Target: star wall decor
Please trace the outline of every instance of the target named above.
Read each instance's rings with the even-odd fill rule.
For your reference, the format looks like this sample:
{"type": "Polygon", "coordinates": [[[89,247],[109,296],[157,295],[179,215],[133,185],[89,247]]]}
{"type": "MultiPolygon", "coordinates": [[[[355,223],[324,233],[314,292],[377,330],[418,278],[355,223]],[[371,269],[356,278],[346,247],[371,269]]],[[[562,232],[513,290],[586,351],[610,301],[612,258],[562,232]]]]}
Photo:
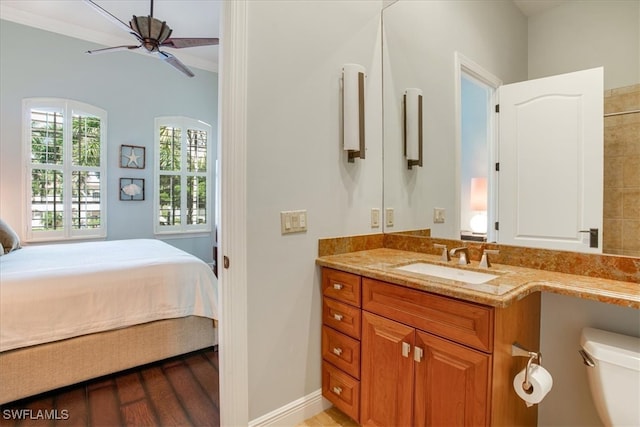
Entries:
{"type": "Polygon", "coordinates": [[[124,168],[145,169],[145,147],[140,146],[126,145],[121,145],[120,150],[120,167],[124,168]]]}

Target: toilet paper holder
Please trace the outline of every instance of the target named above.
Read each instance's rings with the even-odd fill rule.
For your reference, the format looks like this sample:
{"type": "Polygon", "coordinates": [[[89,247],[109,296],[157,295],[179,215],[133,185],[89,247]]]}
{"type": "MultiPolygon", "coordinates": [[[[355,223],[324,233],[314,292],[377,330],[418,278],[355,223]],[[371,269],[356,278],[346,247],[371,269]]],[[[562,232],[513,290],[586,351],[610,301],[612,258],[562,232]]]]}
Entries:
{"type": "Polygon", "coordinates": [[[522,386],[525,391],[529,391],[532,387],[529,381],[529,373],[531,369],[531,364],[534,360],[538,360],[538,365],[542,366],[542,354],[539,352],[535,352],[527,350],[520,345],[521,344],[517,343],[512,344],[512,350],[511,352],[512,356],[528,357],[528,360],[525,372],[525,378],[522,386]]]}

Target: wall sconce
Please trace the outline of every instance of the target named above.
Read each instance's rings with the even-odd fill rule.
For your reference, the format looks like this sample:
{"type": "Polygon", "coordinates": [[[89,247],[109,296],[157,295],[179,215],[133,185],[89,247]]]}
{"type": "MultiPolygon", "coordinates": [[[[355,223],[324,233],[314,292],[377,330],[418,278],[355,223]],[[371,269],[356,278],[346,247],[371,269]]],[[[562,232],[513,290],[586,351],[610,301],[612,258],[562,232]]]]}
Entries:
{"type": "Polygon", "coordinates": [[[415,88],[407,88],[403,96],[404,112],[404,154],[407,159],[408,169],[412,169],[414,165],[422,167],[423,163],[423,130],[422,121],[423,117],[422,110],[422,90],[415,88]]]}
{"type": "Polygon", "coordinates": [[[353,163],[356,158],[365,159],[365,113],[364,109],[365,69],[363,66],[356,64],[345,64],[343,67],[343,144],[344,148],[348,153],[348,162],[353,163]]]}
{"type": "Polygon", "coordinates": [[[487,179],[484,177],[471,178],[470,197],[470,209],[478,212],[470,219],[470,227],[472,232],[478,234],[486,234],[487,230],[487,179]]]}

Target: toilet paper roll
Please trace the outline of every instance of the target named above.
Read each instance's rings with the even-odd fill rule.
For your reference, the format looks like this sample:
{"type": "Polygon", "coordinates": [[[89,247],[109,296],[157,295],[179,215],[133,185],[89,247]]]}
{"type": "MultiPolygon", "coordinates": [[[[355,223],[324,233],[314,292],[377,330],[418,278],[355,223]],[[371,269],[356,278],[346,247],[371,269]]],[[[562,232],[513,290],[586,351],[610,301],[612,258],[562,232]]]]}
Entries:
{"type": "Polygon", "coordinates": [[[513,384],[514,389],[518,396],[525,401],[527,407],[540,403],[546,395],[551,389],[553,384],[553,380],[551,374],[541,366],[534,363],[531,363],[530,370],[528,378],[532,388],[527,391],[523,388],[523,384],[525,381],[525,372],[526,368],[521,371],[514,377],[513,384]]]}

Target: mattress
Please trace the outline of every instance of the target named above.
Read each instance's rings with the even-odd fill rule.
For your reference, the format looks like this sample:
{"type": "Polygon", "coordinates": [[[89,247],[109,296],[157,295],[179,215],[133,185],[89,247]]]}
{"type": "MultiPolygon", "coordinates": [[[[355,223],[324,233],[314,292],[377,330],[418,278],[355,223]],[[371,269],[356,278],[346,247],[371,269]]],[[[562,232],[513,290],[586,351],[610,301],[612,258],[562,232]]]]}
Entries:
{"type": "Polygon", "coordinates": [[[217,319],[217,281],[208,265],[198,258],[159,240],[147,239],[126,240],[29,246],[0,257],[0,352],[69,338],[92,333],[116,329],[158,320],[183,317],[191,315],[217,319]]]}

